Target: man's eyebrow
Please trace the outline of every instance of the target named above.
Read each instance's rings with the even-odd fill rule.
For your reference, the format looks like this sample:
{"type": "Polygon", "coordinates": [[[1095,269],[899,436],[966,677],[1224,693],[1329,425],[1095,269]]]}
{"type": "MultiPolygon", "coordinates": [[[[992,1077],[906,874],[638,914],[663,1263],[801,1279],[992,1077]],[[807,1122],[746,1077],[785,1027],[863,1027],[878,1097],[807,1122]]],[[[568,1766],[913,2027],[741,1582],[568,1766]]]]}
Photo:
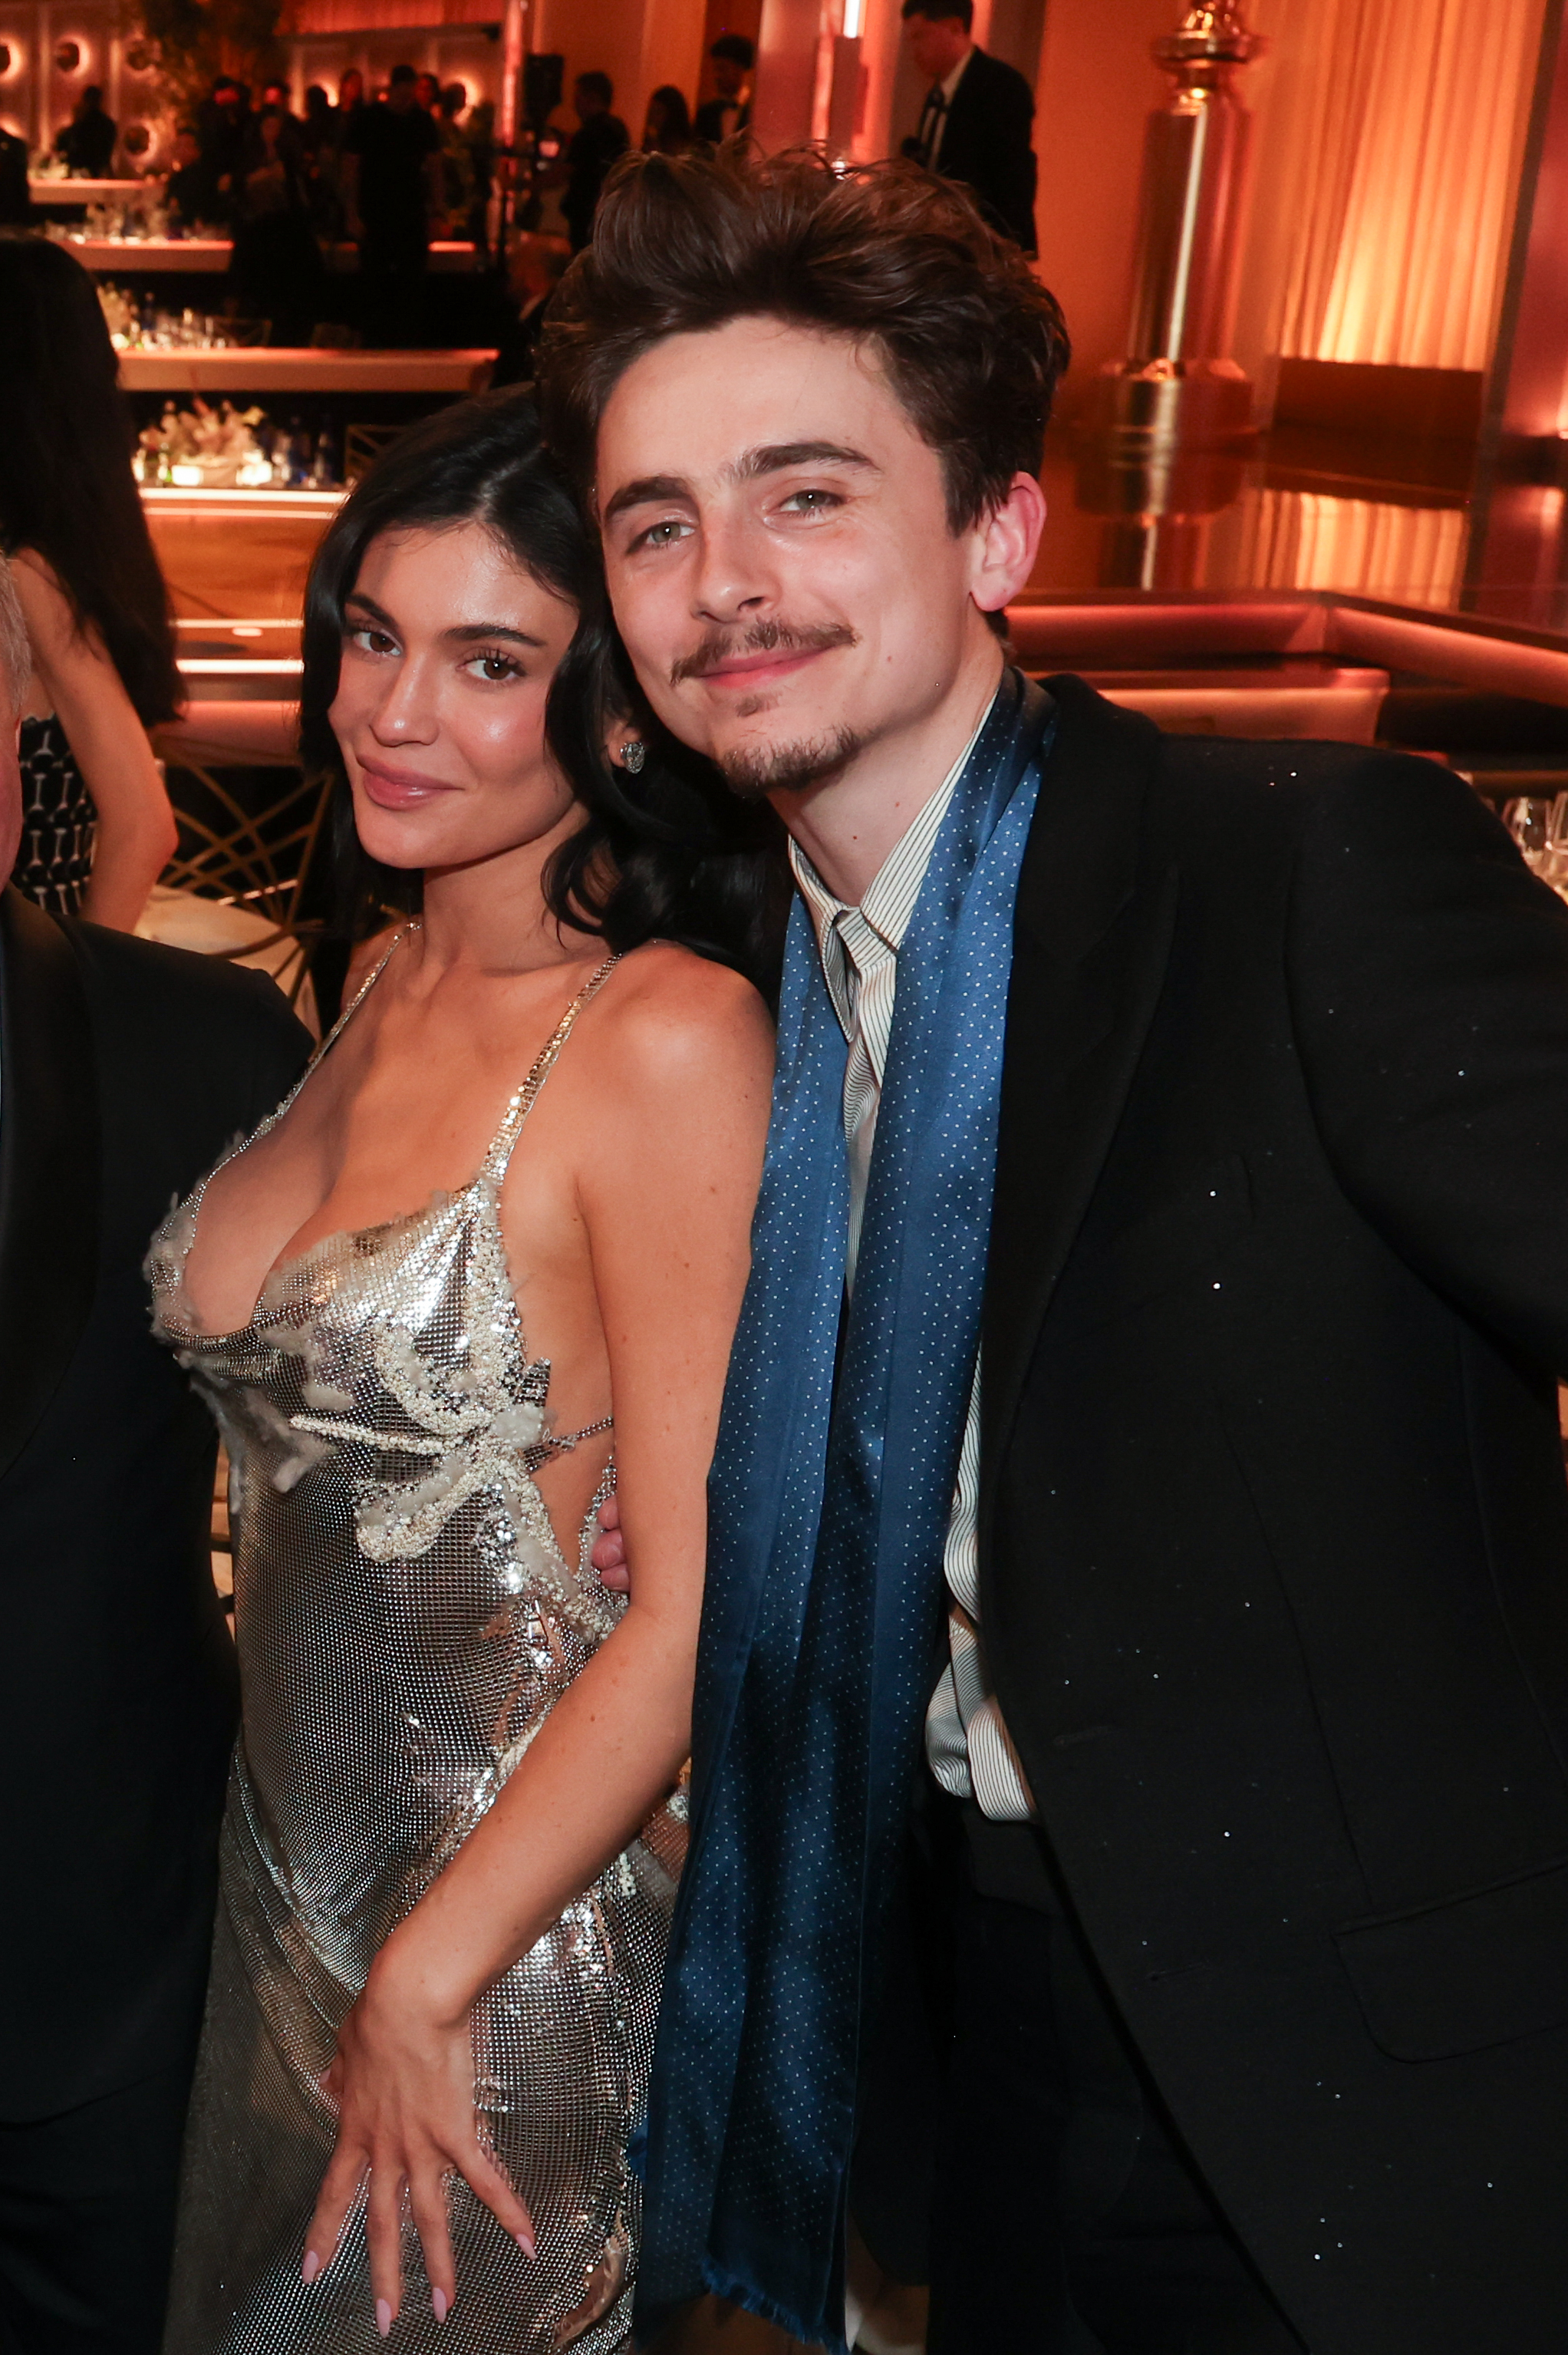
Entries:
{"type": "MultiPolygon", "coordinates": [[[[777,445],[762,445],[746,453],[724,472],[733,480],[752,480],[802,465],[831,464],[878,471],[874,461],[861,451],[825,441],[813,440],[777,445]]],[[[692,499],[691,485],[683,478],[672,475],[652,475],[630,481],[616,491],[604,506],[602,521],[607,525],[630,508],[641,506],[692,499]]]]}
{"type": "Polygon", "coordinates": [[[602,521],[607,524],[630,508],[641,505],[660,503],[690,497],[690,485],[684,479],[670,475],[652,475],[630,481],[613,494],[604,508],[602,521]]]}
{"type": "Polygon", "coordinates": [[[780,445],[765,445],[745,453],[734,469],[736,479],[751,479],[803,465],[833,464],[879,471],[871,458],[856,449],[822,441],[806,441],[780,445]]]}

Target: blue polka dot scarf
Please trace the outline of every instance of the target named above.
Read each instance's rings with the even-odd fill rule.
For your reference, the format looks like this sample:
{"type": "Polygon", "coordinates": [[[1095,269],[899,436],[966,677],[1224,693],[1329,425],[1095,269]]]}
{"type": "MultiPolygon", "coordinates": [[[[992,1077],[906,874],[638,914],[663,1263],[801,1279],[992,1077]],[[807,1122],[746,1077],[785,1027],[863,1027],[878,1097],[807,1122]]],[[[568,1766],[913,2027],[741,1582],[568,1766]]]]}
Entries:
{"type": "Polygon", "coordinates": [[[842,1314],[848,1182],[841,1103],[846,1054],[804,905],[796,903],[787,946],[773,1118],[754,1238],[754,1269],[736,1343],[711,1487],[712,1533],[694,1724],[692,1841],[674,1928],[651,2103],[640,2322],[651,2328],[675,2305],[714,2288],[809,2342],[842,2348],[842,2221],[863,2008],[875,1995],[870,1943],[890,1891],[939,1653],[944,1543],[979,1327],[989,1236],[1015,890],[1053,718],[1050,698],[1010,670],[957,785],[903,947],[853,1305],[842,1314]]]}

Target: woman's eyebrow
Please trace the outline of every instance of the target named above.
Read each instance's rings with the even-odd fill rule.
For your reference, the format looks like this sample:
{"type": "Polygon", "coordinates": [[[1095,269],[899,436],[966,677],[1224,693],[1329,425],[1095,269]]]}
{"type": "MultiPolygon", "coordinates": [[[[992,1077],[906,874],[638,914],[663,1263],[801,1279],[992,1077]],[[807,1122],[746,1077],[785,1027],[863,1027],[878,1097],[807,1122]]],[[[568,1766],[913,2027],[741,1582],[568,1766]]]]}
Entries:
{"type": "Polygon", "coordinates": [[[457,643],[471,643],[498,638],[544,651],[546,641],[509,625],[489,623],[477,623],[463,625],[455,625],[442,634],[447,640],[457,643]]]}

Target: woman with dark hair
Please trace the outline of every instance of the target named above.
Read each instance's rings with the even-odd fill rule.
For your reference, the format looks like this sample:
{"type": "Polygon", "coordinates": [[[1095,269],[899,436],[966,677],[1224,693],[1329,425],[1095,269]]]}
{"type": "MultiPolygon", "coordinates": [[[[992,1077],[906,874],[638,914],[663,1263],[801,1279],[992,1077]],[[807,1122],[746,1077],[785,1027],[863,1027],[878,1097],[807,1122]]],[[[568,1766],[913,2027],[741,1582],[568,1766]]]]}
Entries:
{"type": "Polygon", "coordinates": [[[0,537],[27,623],[35,666],[20,736],[26,830],[13,880],[52,913],[79,913],[115,929],[133,930],[153,884],[175,847],[175,823],[146,730],[175,716],[183,698],[167,596],[130,466],[134,429],[117,381],[118,364],[90,275],[58,245],[39,240],[0,240],[0,537]]]}
{"type": "Polygon", "coordinates": [[[756,816],[666,764],[616,674],[597,549],[518,393],[451,410],[406,436],[359,486],[322,544],[308,595],[302,718],[306,763],[332,779],[354,930],[376,929],[356,995],[301,1089],[169,1219],[152,1252],[157,1323],[223,1421],[233,1466],[236,1618],[244,1706],[166,2348],[174,2355],[362,2355],[395,2328],[399,2347],[471,2355],[607,2354],[626,2345],[640,2195],[626,2153],[645,2086],[683,1811],[679,1792],[705,1555],[705,1487],[767,1123],[771,1034],[761,996],[779,889],[756,816]],[[597,1508],[618,1485],[632,1574],[629,1602],[601,1588],[588,1555],[597,1508]]]}
{"type": "Polygon", "coordinates": [[[689,108],[683,92],[675,85],[663,85],[654,90],[649,100],[641,146],[644,153],[680,154],[692,144],[693,135],[689,108]]]}

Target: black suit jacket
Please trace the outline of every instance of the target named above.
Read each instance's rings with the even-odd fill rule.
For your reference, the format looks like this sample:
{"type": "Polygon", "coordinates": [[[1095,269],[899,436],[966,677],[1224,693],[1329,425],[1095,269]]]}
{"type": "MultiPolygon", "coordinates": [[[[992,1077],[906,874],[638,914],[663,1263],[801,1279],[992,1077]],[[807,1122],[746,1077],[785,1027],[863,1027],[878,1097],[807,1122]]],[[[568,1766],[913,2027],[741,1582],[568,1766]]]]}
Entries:
{"type": "Polygon", "coordinates": [[[951,100],[935,169],[942,176],[966,184],[999,225],[1030,254],[1036,252],[1035,204],[1037,165],[1032,144],[1034,97],[1024,76],[1004,61],[975,48],[951,100]]]}
{"type": "Polygon", "coordinates": [[[55,922],[10,889],[0,899],[0,1883],[7,1892],[7,1927],[0,1944],[0,2121],[37,2117],[84,2102],[188,2054],[199,2017],[215,1888],[215,1847],[236,1702],[232,1648],[212,1587],[208,1535],[216,1433],[172,1357],[152,1338],[143,1264],[154,1227],[235,1135],[274,1107],[302,1066],[310,1042],[271,983],[259,975],[82,924],[55,922]]]}
{"type": "Polygon", "coordinates": [[[1064,678],[1059,725],[1020,883],[985,1330],[980,1593],[987,1657],[1047,1837],[1115,2001],[1215,2194],[1313,2355],[1548,2355],[1568,2334],[1568,1523],[1553,1375],[1568,1367],[1568,917],[1467,786],[1433,763],[1342,746],[1171,738],[1064,678]]]}

